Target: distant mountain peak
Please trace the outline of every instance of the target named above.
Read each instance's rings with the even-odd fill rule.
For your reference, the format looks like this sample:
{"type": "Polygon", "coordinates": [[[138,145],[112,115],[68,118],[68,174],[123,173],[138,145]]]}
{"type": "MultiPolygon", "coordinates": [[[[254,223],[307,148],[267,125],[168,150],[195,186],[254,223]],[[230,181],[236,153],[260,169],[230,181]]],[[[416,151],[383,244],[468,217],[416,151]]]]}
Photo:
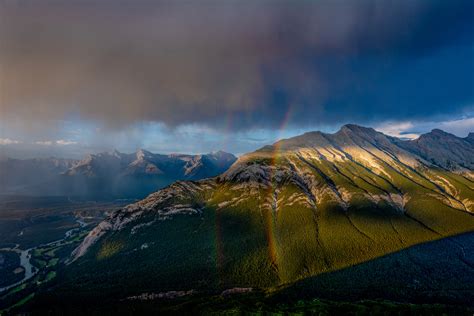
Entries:
{"type": "Polygon", "coordinates": [[[432,129],[431,132],[423,134],[419,137],[431,137],[435,136],[436,137],[447,137],[458,138],[458,137],[450,133],[444,131],[440,129],[432,129]]]}
{"type": "Polygon", "coordinates": [[[464,139],[457,136],[453,134],[447,132],[440,129],[434,129],[427,133],[422,134],[416,139],[411,141],[411,142],[415,142],[422,143],[428,141],[444,142],[442,141],[444,140],[448,141],[460,142],[464,142],[464,139]]]}
{"type": "Polygon", "coordinates": [[[232,159],[230,160],[234,159],[234,160],[236,159],[235,155],[232,154],[221,150],[217,150],[219,151],[215,151],[208,154],[208,156],[211,156],[216,159],[223,159],[227,160],[232,159]]]}
{"type": "Polygon", "coordinates": [[[109,153],[109,154],[113,156],[119,157],[123,154],[120,152],[116,149],[114,149],[114,150],[109,153]]]}
{"type": "Polygon", "coordinates": [[[355,124],[346,124],[342,126],[340,130],[341,131],[348,132],[346,131],[355,132],[376,132],[373,128],[369,127],[367,127],[355,124]]]}
{"type": "Polygon", "coordinates": [[[213,155],[233,155],[222,150],[218,150],[216,151],[211,151],[210,154],[213,155]]]}
{"type": "Polygon", "coordinates": [[[144,160],[144,159],[152,157],[154,154],[148,151],[143,149],[139,149],[135,154],[137,159],[140,160],[144,160]]]}

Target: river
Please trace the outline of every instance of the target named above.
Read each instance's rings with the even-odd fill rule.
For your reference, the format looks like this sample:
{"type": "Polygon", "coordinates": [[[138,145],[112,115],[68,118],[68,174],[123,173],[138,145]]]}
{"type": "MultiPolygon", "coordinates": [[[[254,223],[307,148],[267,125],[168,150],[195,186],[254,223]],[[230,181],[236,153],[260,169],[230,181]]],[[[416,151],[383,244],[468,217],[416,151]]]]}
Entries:
{"type": "Polygon", "coordinates": [[[18,243],[14,248],[1,248],[0,251],[8,251],[15,252],[20,254],[20,266],[24,269],[25,273],[24,277],[21,280],[7,286],[0,288],[0,293],[12,288],[31,278],[37,274],[39,270],[31,264],[31,253],[37,248],[55,245],[61,243],[66,239],[70,237],[77,231],[86,226],[87,226],[83,219],[77,219],[76,222],[81,226],[66,231],[64,237],[60,239],[34,247],[24,250],[19,249],[18,243]]]}

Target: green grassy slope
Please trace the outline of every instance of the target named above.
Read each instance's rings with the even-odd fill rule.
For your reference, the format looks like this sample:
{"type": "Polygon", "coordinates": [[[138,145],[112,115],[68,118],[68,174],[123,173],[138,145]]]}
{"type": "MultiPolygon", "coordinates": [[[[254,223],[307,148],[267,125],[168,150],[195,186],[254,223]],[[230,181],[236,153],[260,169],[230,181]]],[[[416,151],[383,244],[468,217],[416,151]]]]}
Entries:
{"type": "Polygon", "coordinates": [[[452,305],[468,305],[474,308],[474,233],[467,233],[422,244],[345,269],[312,277],[288,286],[282,287],[270,295],[272,301],[276,302],[287,301],[294,301],[318,298],[346,300],[377,299],[381,298],[395,300],[403,302],[428,303],[440,303],[452,305]]]}

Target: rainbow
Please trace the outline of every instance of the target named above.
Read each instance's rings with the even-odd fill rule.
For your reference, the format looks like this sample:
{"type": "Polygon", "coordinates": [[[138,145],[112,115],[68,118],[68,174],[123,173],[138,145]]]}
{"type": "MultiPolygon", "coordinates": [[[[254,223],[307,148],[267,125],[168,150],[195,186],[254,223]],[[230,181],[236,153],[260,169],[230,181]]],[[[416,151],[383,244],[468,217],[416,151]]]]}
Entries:
{"type": "Polygon", "coordinates": [[[215,240],[216,262],[216,270],[218,275],[218,279],[219,285],[221,285],[223,281],[223,272],[224,256],[223,247],[222,232],[222,228],[220,214],[220,210],[216,208],[215,215],[215,240]]]}
{"type": "MultiPolygon", "coordinates": [[[[274,267],[278,270],[278,265],[277,260],[278,256],[277,245],[277,240],[275,235],[276,227],[276,214],[271,209],[264,212],[264,216],[265,234],[267,242],[269,260],[274,267]]],[[[215,215],[215,256],[216,268],[219,278],[219,284],[222,284],[223,280],[223,271],[225,258],[224,253],[223,232],[221,220],[221,211],[216,208],[215,215]]],[[[291,118],[292,110],[292,106],[289,106],[277,130],[277,139],[280,139],[286,129],[291,118]]],[[[272,180],[274,176],[273,171],[271,167],[269,176],[270,182],[269,186],[264,195],[264,198],[271,201],[276,188],[272,180]]],[[[271,153],[270,166],[275,168],[281,147],[280,143],[276,142],[271,153]]],[[[232,126],[232,117],[229,113],[226,118],[226,129],[224,139],[228,142],[228,134],[232,126]]]]}
{"type": "MultiPolygon", "coordinates": [[[[268,200],[272,201],[274,197],[276,186],[273,182],[273,178],[274,176],[273,172],[274,168],[277,164],[277,160],[279,156],[281,149],[281,142],[278,141],[281,137],[283,133],[286,129],[290,120],[292,112],[292,108],[290,105],[279,127],[277,134],[277,142],[273,145],[273,149],[271,154],[270,165],[269,186],[266,192],[264,197],[266,202],[268,200]]],[[[268,249],[268,253],[271,264],[278,270],[278,262],[277,239],[275,234],[276,228],[276,222],[277,220],[275,212],[273,212],[273,208],[269,209],[271,210],[266,210],[264,214],[265,228],[268,249]]]]}
{"type": "MultiPolygon", "coordinates": [[[[221,219],[221,210],[218,208],[216,208],[215,213],[215,257],[216,269],[218,276],[218,280],[220,286],[223,282],[223,276],[224,260],[225,258],[224,253],[223,230],[221,219]]],[[[233,118],[232,113],[228,112],[226,116],[225,121],[222,141],[220,150],[226,150],[226,147],[229,141],[229,135],[233,125],[233,118]]]]}

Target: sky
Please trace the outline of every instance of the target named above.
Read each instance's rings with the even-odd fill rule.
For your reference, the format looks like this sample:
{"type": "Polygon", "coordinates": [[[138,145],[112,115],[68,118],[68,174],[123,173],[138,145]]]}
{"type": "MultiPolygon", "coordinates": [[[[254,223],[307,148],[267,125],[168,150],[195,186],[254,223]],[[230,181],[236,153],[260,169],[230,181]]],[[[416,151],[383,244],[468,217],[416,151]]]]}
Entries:
{"type": "Polygon", "coordinates": [[[365,125],[394,136],[413,138],[434,128],[439,128],[463,137],[474,130],[474,2],[469,0],[442,0],[276,1],[242,1],[58,0],[11,0],[0,2],[0,156],[25,157],[45,156],[80,157],[87,153],[117,149],[127,153],[142,148],[155,152],[201,153],[220,150],[241,154],[283,138],[314,130],[334,132],[347,123],[365,125]]]}

